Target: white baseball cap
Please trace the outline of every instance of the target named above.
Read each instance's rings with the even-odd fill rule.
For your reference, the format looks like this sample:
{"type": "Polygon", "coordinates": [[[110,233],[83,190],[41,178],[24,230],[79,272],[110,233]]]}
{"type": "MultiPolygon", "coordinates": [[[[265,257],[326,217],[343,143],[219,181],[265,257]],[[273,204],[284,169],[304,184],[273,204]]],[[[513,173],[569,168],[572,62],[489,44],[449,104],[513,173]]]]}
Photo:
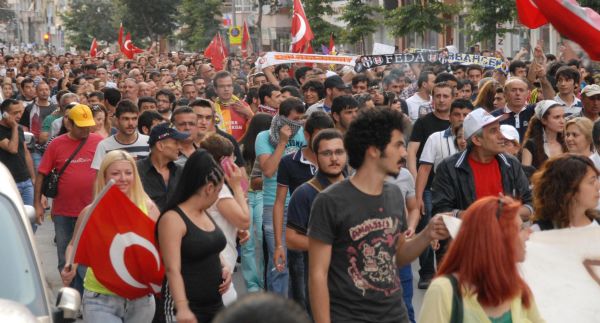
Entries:
{"type": "Polygon", "coordinates": [[[466,139],[470,138],[474,134],[481,129],[490,124],[500,120],[504,118],[504,114],[497,117],[492,116],[489,112],[482,108],[477,108],[468,114],[465,119],[463,123],[464,135],[466,139]]]}
{"type": "Polygon", "coordinates": [[[515,127],[510,125],[500,125],[500,130],[502,134],[507,140],[520,142],[520,137],[519,133],[515,127]]]}
{"type": "Polygon", "coordinates": [[[589,97],[594,96],[600,94],[600,85],[595,84],[592,84],[588,85],[582,90],[582,94],[589,98],[589,97]]]}

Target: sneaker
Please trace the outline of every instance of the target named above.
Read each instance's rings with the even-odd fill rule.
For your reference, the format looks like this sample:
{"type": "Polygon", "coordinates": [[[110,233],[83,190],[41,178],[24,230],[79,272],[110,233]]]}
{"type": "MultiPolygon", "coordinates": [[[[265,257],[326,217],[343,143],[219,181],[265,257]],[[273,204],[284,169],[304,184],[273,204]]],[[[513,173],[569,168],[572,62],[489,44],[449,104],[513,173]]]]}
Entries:
{"type": "Polygon", "coordinates": [[[429,286],[431,282],[431,278],[424,277],[426,278],[420,277],[417,285],[418,289],[422,289],[426,290],[429,286]]]}

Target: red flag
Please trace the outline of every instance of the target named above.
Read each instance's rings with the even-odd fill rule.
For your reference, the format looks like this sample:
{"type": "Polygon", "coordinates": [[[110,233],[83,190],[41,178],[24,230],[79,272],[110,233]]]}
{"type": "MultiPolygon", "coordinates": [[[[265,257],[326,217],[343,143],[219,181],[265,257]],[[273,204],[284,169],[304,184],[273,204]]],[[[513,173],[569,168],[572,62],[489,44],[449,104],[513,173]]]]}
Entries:
{"type": "Polygon", "coordinates": [[[600,14],[589,8],[582,7],[574,0],[534,0],[543,14],[560,34],[579,44],[588,54],[592,60],[600,60],[600,22],[600,14]]]}
{"type": "Polygon", "coordinates": [[[216,71],[223,70],[223,60],[227,57],[228,53],[224,43],[219,33],[217,33],[206,48],[204,52],[204,56],[210,58],[212,64],[216,71]]]}
{"type": "Polygon", "coordinates": [[[333,55],[337,54],[337,51],[335,45],[335,41],[333,33],[330,34],[329,46],[328,48],[329,54],[333,55]]]}
{"type": "Polygon", "coordinates": [[[123,44],[123,53],[127,58],[132,59],[133,59],[134,55],[134,52],[132,47],[131,36],[129,32],[128,32],[125,38],[125,40],[123,44]]]}
{"type": "Polygon", "coordinates": [[[123,40],[123,35],[124,31],[122,23],[121,22],[118,37],[118,42],[120,51],[125,54],[125,52],[123,40]]]}
{"type": "Polygon", "coordinates": [[[90,57],[95,58],[97,54],[97,43],[96,38],[94,38],[91,44],[90,51],[89,53],[90,57]]]}
{"type": "Polygon", "coordinates": [[[154,235],[155,222],[145,214],[125,195],[116,186],[112,186],[100,197],[88,218],[87,222],[83,218],[80,239],[75,238],[75,262],[91,267],[97,280],[113,293],[128,299],[134,299],[160,291],[164,275],[164,267],[161,261],[154,235]]]}
{"type": "Polygon", "coordinates": [[[250,35],[248,27],[247,22],[248,21],[244,20],[242,36],[242,41],[241,48],[242,56],[243,58],[247,58],[252,51],[252,44],[250,39],[250,35]]]}
{"type": "Polygon", "coordinates": [[[292,38],[292,47],[291,51],[294,53],[305,53],[307,49],[306,47],[314,37],[311,29],[305,14],[302,4],[299,0],[294,0],[293,14],[291,30],[292,38]]]}
{"type": "Polygon", "coordinates": [[[521,23],[531,29],[535,29],[548,23],[548,21],[544,15],[540,11],[540,10],[534,0],[516,0],[516,4],[517,8],[518,16],[521,23]]]}

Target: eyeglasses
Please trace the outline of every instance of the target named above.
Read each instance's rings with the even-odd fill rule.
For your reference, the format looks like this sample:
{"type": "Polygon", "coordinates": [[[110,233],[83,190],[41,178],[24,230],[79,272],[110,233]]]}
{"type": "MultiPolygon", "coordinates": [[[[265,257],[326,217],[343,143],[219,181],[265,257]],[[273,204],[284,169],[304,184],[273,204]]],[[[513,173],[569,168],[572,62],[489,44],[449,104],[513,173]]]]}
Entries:
{"type": "Polygon", "coordinates": [[[326,157],[331,157],[335,154],[338,157],[344,156],[346,154],[346,150],[344,149],[336,149],[335,151],[331,150],[325,150],[317,153],[320,155],[326,157]]]}

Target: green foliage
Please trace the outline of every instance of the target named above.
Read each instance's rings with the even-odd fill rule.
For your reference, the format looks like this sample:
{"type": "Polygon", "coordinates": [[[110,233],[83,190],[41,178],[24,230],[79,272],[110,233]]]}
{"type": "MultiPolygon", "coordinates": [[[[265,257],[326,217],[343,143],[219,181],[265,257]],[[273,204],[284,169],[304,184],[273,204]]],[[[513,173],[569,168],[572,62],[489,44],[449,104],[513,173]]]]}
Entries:
{"type": "Polygon", "coordinates": [[[578,0],[579,4],[583,7],[588,7],[592,9],[598,13],[600,13],[600,1],[596,0],[578,0]]]}
{"type": "Polygon", "coordinates": [[[332,0],[305,0],[303,1],[304,10],[314,35],[312,43],[313,48],[319,51],[321,44],[328,46],[330,35],[339,36],[342,32],[342,28],[334,25],[322,19],[321,17],[327,15],[333,15],[334,13],[331,6],[332,0]]]}
{"type": "Polygon", "coordinates": [[[439,33],[443,31],[445,27],[455,25],[451,16],[459,12],[460,6],[446,4],[439,0],[430,0],[423,3],[419,2],[413,4],[401,6],[393,10],[386,12],[384,23],[389,29],[391,34],[396,37],[401,37],[411,33],[417,33],[423,35],[429,31],[434,31],[439,33]]]}
{"type": "Polygon", "coordinates": [[[89,48],[94,37],[99,41],[113,42],[117,40],[118,32],[118,23],[112,19],[116,14],[116,8],[110,1],[82,0],[73,0],[69,10],[60,15],[65,27],[68,38],[68,43],[81,49],[89,48]]]}
{"type": "Polygon", "coordinates": [[[140,44],[142,39],[148,38],[152,40],[157,40],[161,36],[168,36],[172,34],[177,27],[176,18],[179,0],[119,0],[120,10],[122,21],[126,31],[131,33],[136,44],[140,44]]]}
{"type": "Polygon", "coordinates": [[[221,0],[183,0],[179,9],[179,14],[178,18],[182,27],[178,38],[186,42],[187,49],[192,50],[199,50],[205,48],[210,42],[219,29],[221,22],[220,18],[222,14],[220,10],[221,0]]]}
{"type": "Polygon", "coordinates": [[[349,0],[342,12],[341,20],[347,22],[347,28],[344,30],[343,35],[344,42],[354,44],[360,41],[362,44],[362,48],[364,48],[365,42],[365,37],[367,37],[374,33],[377,29],[376,15],[383,10],[380,6],[375,6],[364,3],[362,0],[349,0]]]}
{"type": "Polygon", "coordinates": [[[518,19],[514,0],[472,0],[468,16],[466,16],[466,22],[471,25],[465,31],[473,37],[473,43],[478,42],[495,42],[496,35],[514,31],[514,29],[506,28],[498,28],[499,24],[506,23],[518,19]]]}

